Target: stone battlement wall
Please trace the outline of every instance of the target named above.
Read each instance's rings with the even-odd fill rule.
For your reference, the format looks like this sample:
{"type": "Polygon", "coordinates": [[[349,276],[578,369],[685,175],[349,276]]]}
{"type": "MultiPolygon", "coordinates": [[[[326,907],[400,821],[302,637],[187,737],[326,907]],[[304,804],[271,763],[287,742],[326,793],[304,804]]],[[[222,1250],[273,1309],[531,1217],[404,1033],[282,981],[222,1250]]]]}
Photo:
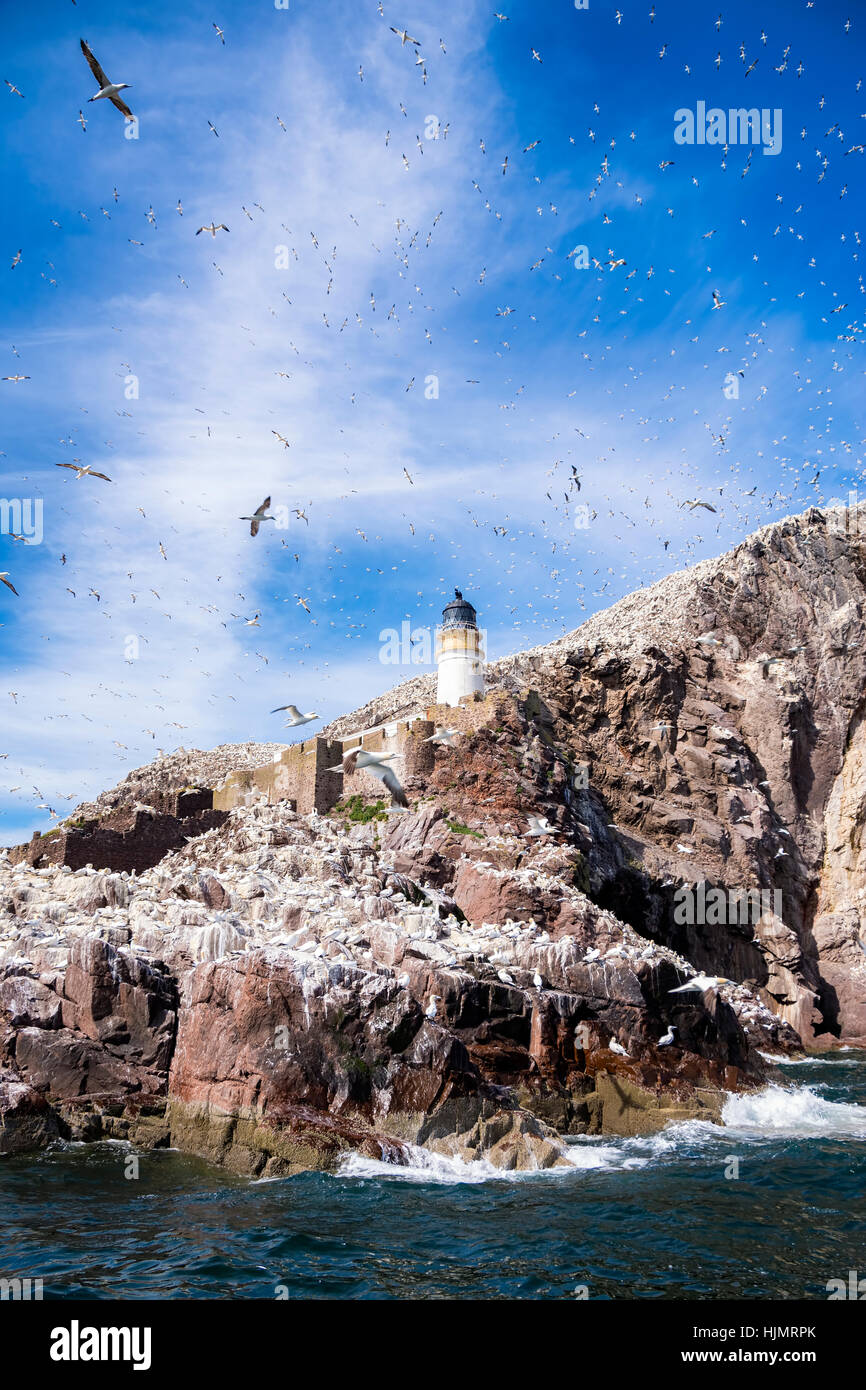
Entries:
{"type": "Polygon", "coordinates": [[[339,765],[342,754],[342,742],[315,737],[285,749],[270,763],[255,769],[231,772],[213,794],[213,808],[225,811],[241,806],[288,800],[299,814],[307,814],[314,810],[324,814],[340,800],[342,776],[328,771],[330,767],[339,765]]]}
{"type": "Polygon", "coordinates": [[[39,867],[64,864],[75,870],[91,863],[97,869],[142,872],[185,843],[187,839],[223,823],[231,809],[259,804],[287,803],[300,814],[326,814],[342,799],[357,795],[366,801],[391,800],[386,789],[364,770],[347,777],[338,769],[344,752],[359,745],[372,752],[394,752],[393,768],[401,784],[431,772],[435,764],[435,747],[427,741],[438,727],[453,728],[464,734],[497,722],[514,705],[514,697],[498,690],[485,695],[466,696],[460,706],[432,705],[411,719],[394,721],[341,739],[314,737],[284,749],[271,762],[256,768],[231,771],[218,788],[186,787],[176,791],[148,794],[148,805],[123,806],[98,819],[60,826],[8,851],[11,864],[24,862],[39,867]]]}
{"type": "Polygon", "coordinates": [[[429,706],[426,711],[427,719],[434,722],[435,726],[455,729],[460,733],[466,734],[493,724],[508,711],[513,709],[515,702],[514,696],[502,690],[492,690],[483,695],[478,694],[464,697],[458,707],[436,704],[429,706]]]}
{"type": "Polygon", "coordinates": [[[360,746],[371,752],[394,752],[393,767],[401,783],[432,770],[435,759],[434,747],[426,741],[438,727],[453,728],[464,734],[494,722],[515,703],[512,696],[499,690],[484,695],[467,696],[459,706],[435,705],[426,708],[423,716],[387,723],[334,741],[316,736],[285,750],[270,763],[256,769],[231,772],[213,795],[213,807],[222,811],[263,802],[289,801],[301,815],[315,810],[324,815],[342,799],[357,795],[366,800],[389,799],[388,794],[363,769],[349,776],[329,770],[339,766],[343,753],[360,746]]]}
{"type": "Polygon", "coordinates": [[[86,823],[82,826],[59,827],[43,836],[36,831],[30,841],[8,851],[11,864],[27,863],[35,867],[65,865],[72,869],[80,869],[89,864],[95,868],[121,872],[142,872],[158,863],[167,854],[182,847],[186,840],[223,823],[226,813],[207,809],[201,809],[183,817],[140,810],[117,819],[117,825],[110,825],[107,821],[86,823]]]}

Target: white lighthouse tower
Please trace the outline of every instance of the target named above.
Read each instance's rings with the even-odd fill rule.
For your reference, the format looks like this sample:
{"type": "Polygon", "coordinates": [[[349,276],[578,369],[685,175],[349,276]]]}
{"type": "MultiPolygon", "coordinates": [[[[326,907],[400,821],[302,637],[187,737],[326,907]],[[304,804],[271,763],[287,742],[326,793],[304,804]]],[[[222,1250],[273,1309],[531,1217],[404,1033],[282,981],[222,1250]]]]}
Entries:
{"type": "Polygon", "coordinates": [[[462,595],[459,589],[455,589],[455,598],[443,609],[442,624],[437,633],[436,657],[438,670],[437,703],[457,706],[462,696],[484,691],[484,664],[483,635],[477,626],[475,609],[462,595]]]}

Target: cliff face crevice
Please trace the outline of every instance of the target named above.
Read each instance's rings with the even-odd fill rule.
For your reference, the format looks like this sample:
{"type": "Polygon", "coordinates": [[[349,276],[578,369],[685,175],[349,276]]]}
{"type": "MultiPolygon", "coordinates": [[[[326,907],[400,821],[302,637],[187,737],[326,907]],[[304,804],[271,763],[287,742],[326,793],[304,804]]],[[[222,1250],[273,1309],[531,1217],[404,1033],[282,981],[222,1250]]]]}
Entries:
{"type": "Polygon", "coordinates": [[[823,820],[823,859],[809,926],[816,957],[820,964],[824,1026],[827,1032],[838,1037],[866,1038],[866,950],[861,943],[866,937],[866,847],[863,830],[866,823],[866,698],[852,719],[841,766],[828,795],[823,820]]]}

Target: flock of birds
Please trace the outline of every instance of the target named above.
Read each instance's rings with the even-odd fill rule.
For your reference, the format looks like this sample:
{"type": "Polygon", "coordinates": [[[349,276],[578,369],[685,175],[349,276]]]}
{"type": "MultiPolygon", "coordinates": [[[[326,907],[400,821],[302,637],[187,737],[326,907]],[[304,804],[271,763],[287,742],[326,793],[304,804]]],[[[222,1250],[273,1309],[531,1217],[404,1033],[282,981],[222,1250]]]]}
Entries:
{"type": "MultiPolygon", "coordinates": [[[[676,184],[686,153],[650,161],[634,172],[646,133],[600,99],[587,101],[587,125],[567,137],[567,153],[578,161],[566,170],[570,221],[579,204],[587,220],[578,235],[592,242],[589,268],[578,273],[577,247],[561,245],[565,190],[550,136],[528,128],[513,149],[489,131],[475,130],[461,175],[471,209],[455,200],[422,227],[397,212],[391,247],[373,244],[383,266],[389,261],[387,301],[379,288],[341,318],[333,312],[341,245],[325,247],[310,227],[299,237],[283,225],[293,260],[309,287],[322,289],[318,337],[289,328],[289,361],[273,365],[281,380],[313,367],[325,341],[339,342],[338,352],[363,357],[370,341],[398,350],[398,333],[415,333],[425,352],[435,343],[431,327],[446,310],[424,287],[426,253],[449,218],[457,231],[477,217],[489,219],[489,257],[475,265],[458,254],[451,264],[454,280],[446,306],[481,305],[500,277],[489,311],[492,335],[484,339],[502,397],[495,406],[506,429],[530,400],[527,388],[507,363],[518,358],[519,335],[535,331],[548,295],[581,283],[580,310],[573,329],[574,385],[546,427],[532,427],[547,466],[529,484],[534,506],[517,508],[489,485],[457,496],[455,507],[473,543],[436,536],[430,477],[395,462],[407,500],[392,507],[403,528],[405,545],[377,533],[375,507],[365,514],[349,459],[343,502],[352,509],[351,558],[341,535],[329,536],[320,500],[293,507],[295,540],[277,539],[271,494],[241,519],[276,562],[312,567],[307,587],[294,594],[300,627],[289,651],[298,666],[312,660],[321,681],[330,678],[316,626],[325,622],[344,643],[360,640],[376,619],[376,604],[358,611],[362,573],[385,594],[395,570],[391,549],[401,549],[401,563],[424,563],[424,551],[455,562],[512,629],[514,646],[529,645],[532,628],[553,634],[574,626],[574,619],[669,569],[676,558],[688,564],[724,525],[742,536],[757,520],[825,501],[841,468],[853,467],[858,441],[843,437],[834,421],[834,395],[856,346],[863,342],[863,320],[850,301],[865,290],[859,270],[860,233],[850,222],[848,194],[865,147],[832,109],[839,92],[816,99],[813,118],[787,137],[794,144],[799,198],[781,187],[773,194],[767,181],[777,160],[752,159],[752,152],[725,145],[707,153],[706,175],[676,184]],[[666,385],[656,394],[643,336],[649,312],[671,317],[662,344],[676,364],[688,356],[712,378],[712,391],[692,392],[692,415],[704,431],[717,482],[706,481],[709,470],[677,457],[674,444],[687,397],[685,379],[665,364],[666,385]],[[738,451],[738,423],[757,419],[769,395],[783,390],[811,420],[806,446],[784,435],[773,439],[773,459],[758,460],[738,451]],[[770,265],[757,303],[743,306],[734,281],[719,282],[710,248],[763,267],[782,247],[801,256],[802,276],[780,293],[770,265]],[[809,330],[822,335],[834,358],[831,377],[809,358],[784,369],[773,318],[780,308],[811,315],[809,330]],[[717,171],[734,183],[729,220],[678,240],[650,218],[679,227],[717,171]],[[821,207],[830,182],[838,218],[838,260],[818,259],[802,232],[804,209],[821,207]],[[517,227],[527,212],[535,219],[537,252],[512,282],[502,264],[501,228],[517,227]],[[779,225],[743,216],[739,201],[757,181],[759,168],[779,225]],[[611,397],[609,420],[588,425],[594,395],[611,397]],[[726,367],[739,395],[723,405],[720,380],[726,367]],[[633,471],[617,491],[612,475],[627,460],[633,471]],[[650,470],[640,460],[643,449],[668,459],[650,470]],[[682,292],[684,262],[700,266],[682,292]],[[685,513],[715,530],[679,525],[685,513]],[[771,462],[775,482],[762,481],[771,462]],[[620,385],[615,389],[612,374],[621,369],[620,385]],[[349,347],[353,332],[361,353],[349,347]],[[691,303],[693,284],[702,286],[691,303]]],[[[441,153],[469,135],[443,119],[428,142],[410,123],[411,92],[427,99],[451,58],[445,37],[427,54],[427,44],[377,3],[382,48],[405,66],[406,91],[383,138],[384,154],[410,176],[428,168],[434,141],[441,153]]],[[[766,68],[768,80],[782,82],[786,73],[806,90],[808,65],[800,61],[783,35],[761,35],[732,51],[723,47],[731,28],[725,15],[708,22],[705,52],[677,55],[677,44],[660,39],[656,61],[667,66],[681,58],[684,79],[734,63],[752,85],[766,68]],[[773,42],[777,61],[767,62],[773,42]]],[[[243,228],[266,215],[253,188],[240,210],[206,208],[211,220],[188,233],[199,245],[232,247],[238,238],[237,215],[243,228]]],[[[80,54],[97,86],[78,111],[82,131],[88,126],[83,109],[101,101],[128,123],[138,119],[126,99],[131,83],[110,79],[86,39],[80,39],[80,54]]],[[[118,576],[114,604],[141,605],[169,632],[173,614],[164,610],[155,574],[144,585],[129,571],[130,587],[118,576]]],[[[208,640],[207,623],[260,629],[263,611],[236,610],[244,593],[209,603],[201,616],[203,644],[208,640]]],[[[75,459],[56,463],[85,487],[102,480],[106,500],[121,476],[104,462],[75,459]]],[[[662,17],[654,8],[641,18],[618,10],[612,18],[613,36],[644,25],[654,47],[662,17]]],[[[552,65],[543,45],[532,43],[523,54],[529,74],[546,81],[552,65]]],[[[397,354],[407,364],[402,396],[419,391],[422,375],[414,346],[397,354]]],[[[392,767],[361,765],[384,784],[397,808],[402,790],[392,767]]],[[[34,258],[26,245],[10,248],[8,265],[18,281],[34,258]]],[[[23,585],[14,565],[0,572],[9,601],[20,599],[23,585]]],[[[516,25],[507,13],[496,11],[493,40],[507,42],[516,25]]],[[[482,369],[469,366],[461,388],[469,412],[482,369]]],[[[296,729],[318,716],[286,705],[287,728],[296,729]]],[[[245,652],[258,678],[270,662],[267,648],[245,652]]],[[[152,551],[155,566],[176,562],[165,536],[152,551]]],[[[32,377],[24,364],[1,379],[24,390],[32,377]]],[[[345,222],[354,247],[366,230],[348,207],[345,222]]],[[[123,195],[115,186],[99,211],[109,222],[123,195]]],[[[289,427],[276,420],[283,432],[271,430],[281,451],[295,448],[289,427]]],[[[82,586],[87,598],[114,619],[92,581],[82,586]]],[[[232,34],[213,22],[213,41],[230,53],[232,34]]],[[[21,107],[26,81],[5,79],[9,95],[21,107]]],[[[202,140],[221,140],[216,124],[201,113],[202,140]]],[[[555,833],[555,828],[533,818],[527,832],[533,839],[555,833]]],[[[142,215],[153,238],[158,237],[158,214],[152,202],[142,215]]],[[[359,68],[358,100],[366,101],[371,73],[359,68]]],[[[435,614],[439,600],[420,587],[415,596],[435,614]]],[[[364,391],[346,389],[351,408],[365,408],[364,391]]],[[[82,588],[71,575],[66,593],[80,604],[82,588]]],[[[40,275],[51,289],[59,284],[51,263],[40,275]]],[[[291,132],[275,112],[274,139],[291,132]]],[[[114,72],[116,62],[100,41],[96,47],[114,72]]],[[[838,38],[847,43],[853,22],[846,19],[838,38]]],[[[153,90],[139,90],[137,104],[153,101],[153,90]]],[[[27,536],[11,535],[3,543],[26,546],[27,536]]],[[[82,553],[72,563],[85,571],[88,557],[82,553]]],[[[500,468],[505,478],[513,463],[504,456],[500,468]]],[[[171,215],[184,218],[182,198],[171,215]]],[[[220,278],[231,270],[212,262],[220,278]]],[[[62,444],[77,447],[72,430],[62,444]]],[[[117,413],[134,420],[134,408],[117,413]]],[[[104,121],[121,123],[105,110],[104,121]]]]}

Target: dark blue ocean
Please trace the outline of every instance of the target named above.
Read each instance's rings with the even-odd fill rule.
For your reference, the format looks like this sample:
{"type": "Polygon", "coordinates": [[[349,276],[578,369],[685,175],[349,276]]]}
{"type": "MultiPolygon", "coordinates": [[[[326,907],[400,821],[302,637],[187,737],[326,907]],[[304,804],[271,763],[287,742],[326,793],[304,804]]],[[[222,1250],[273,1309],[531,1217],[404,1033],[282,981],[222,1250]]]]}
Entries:
{"type": "Polygon", "coordinates": [[[138,1179],[123,1176],[133,1150],[124,1144],[62,1145],[35,1157],[0,1160],[0,1276],[43,1279],[44,1298],[263,1298],[384,1299],[455,1298],[562,1299],[650,1299],[654,1300],[827,1298],[827,1281],[866,1273],[866,1052],[846,1052],[783,1067],[781,1083],[756,1096],[729,1100],[725,1128],[691,1121],[644,1140],[583,1140],[568,1146],[573,1166],[566,1171],[504,1176],[487,1167],[437,1159],[406,1169],[353,1158],[338,1176],[311,1174],[271,1181],[246,1181],[170,1150],[138,1153],[138,1179]]]}

